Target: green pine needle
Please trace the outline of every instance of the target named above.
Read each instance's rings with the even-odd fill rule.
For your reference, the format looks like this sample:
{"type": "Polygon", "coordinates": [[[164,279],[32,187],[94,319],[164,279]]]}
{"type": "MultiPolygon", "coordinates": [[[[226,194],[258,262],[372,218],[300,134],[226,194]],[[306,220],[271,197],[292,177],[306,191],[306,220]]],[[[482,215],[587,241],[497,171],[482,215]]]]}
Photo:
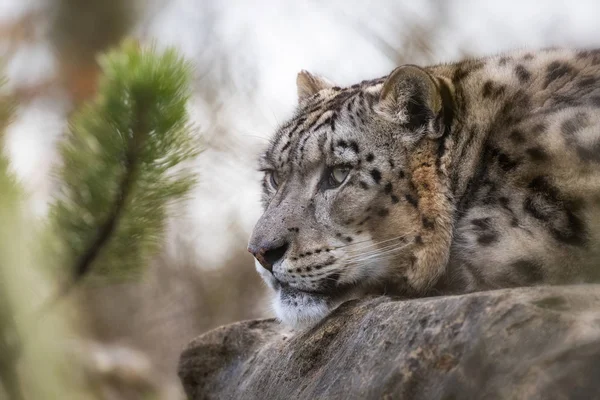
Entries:
{"type": "Polygon", "coordinates": [[[100,81],[97,99],[82,108],[73,119],[68,137],[60,149],[63,163],[58,175],[63,183],[50,215],[55,234],[59,237],[60,263],[69,268],[69,275],[76,281],[87,275],[105,278],[125,278],[137,276],[159,245],[163,234],[169,203],[186,195],[195,181],[194,175],[181,164],[198,153],[185,107],[191,93],[191,67],[173,48],[160,52],[154,48],[140,49],[134,42],[127,42],[118,49],[110,52],[100,58],[103,75],[100,81]]]}

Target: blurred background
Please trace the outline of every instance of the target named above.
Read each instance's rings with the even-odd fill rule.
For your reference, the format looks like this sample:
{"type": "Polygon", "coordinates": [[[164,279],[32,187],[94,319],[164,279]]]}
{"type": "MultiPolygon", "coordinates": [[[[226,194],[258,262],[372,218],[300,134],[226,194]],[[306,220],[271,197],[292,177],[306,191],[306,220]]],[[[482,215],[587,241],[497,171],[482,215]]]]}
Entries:
{"type": "Polygon", "coordinates": [[[9,83],[2,89],[19,100],[13,122],[8,129],[5,143],[13,168],[28,193],[28,211],[43,220],[53,191],[52,169],[58,162],[56,150],[73,111],[94,96],[98,71],[96,55],[132,36],[144,43],[175,46],[194,63],[194,96],[188,107],[201,137],[202,152],[193,163],[200,180],[192,195],[169,221],[166,239],[161,250],[139,281],[106,285],[91,285],[76,293],[85,318],[85,334],[78,338],[101,387],[99,399],[140,399],[139,385],[148,385],[156,399],[183,399],[175,371],[179,353],[192,338],[214,327],[242,319],[271,316],[267,293],[255,272],[252,258],[245,251],[248,236],[261,211],[259,202],[260,176],[256,171],[256,160],[276,127],[292,114],[296,101],[295,76],[302,68],[326,76],[341,86],[384,75],[401,63],[427,64],[445,62],[517,48],[564,47],[594,47],[600,45],[600,2],[593,0],[567,1],[395,0],[330,0],[326,1],[258,0],[0,0],[0,63],[9,83]]]}

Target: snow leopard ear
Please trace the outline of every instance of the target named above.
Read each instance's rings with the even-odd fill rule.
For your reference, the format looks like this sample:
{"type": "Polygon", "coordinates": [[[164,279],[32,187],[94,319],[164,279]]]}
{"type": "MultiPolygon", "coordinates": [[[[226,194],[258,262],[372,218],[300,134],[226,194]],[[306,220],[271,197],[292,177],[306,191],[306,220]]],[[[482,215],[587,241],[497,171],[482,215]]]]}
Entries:
{"type": "Polygon", "coordinates": [[[448,118],[444,118],[446,101],[453,102],[449,99],[450,90],[446,84],[418,66],[406,65],[397,68],[390,74],[384,83],[380,96],[379,102],[376,109],[379,115],[388,121],[401,124],[416,135],[415,139],[425,136],[434,139],[439,137],[444,133],[443,124],[448,118]]]}
{"type": "Polygon", "coordinates": [[[335,86],[332,82],[320,76],[312,74],[305,70],[303,70],[297,74],[297,87],[298,101],[299,103],[323,89],[330,88],[335,86]]]}

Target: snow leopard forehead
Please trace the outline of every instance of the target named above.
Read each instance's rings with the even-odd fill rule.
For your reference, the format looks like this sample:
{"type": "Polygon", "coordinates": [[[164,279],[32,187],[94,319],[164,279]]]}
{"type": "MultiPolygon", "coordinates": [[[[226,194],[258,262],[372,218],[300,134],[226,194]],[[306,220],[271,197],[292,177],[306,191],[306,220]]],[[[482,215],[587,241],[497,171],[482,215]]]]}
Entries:
{"type": "Polygon", "coordinates": [[[379,95],[385,78],[365,81],[346,88],[333,87],[322,90],[301,102],[295,115],[278,129],[269,148],[261,158],[261,168],[277,170],[284,172],[290,169],[298,169],[309,168],[313,164],[321,162],[328,156],[341,158],[340,162],[354,158],[360,157],[361,149],[359,143],[361,136],[365,135],[370,124],[379,95]]]}

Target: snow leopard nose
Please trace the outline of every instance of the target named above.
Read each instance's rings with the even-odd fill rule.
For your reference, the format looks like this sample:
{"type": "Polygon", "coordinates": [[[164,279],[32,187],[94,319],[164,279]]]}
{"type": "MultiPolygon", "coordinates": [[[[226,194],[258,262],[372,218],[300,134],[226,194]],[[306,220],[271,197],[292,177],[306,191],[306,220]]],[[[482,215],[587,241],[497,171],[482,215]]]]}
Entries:
{"type": "Polygon", "coordinates": [[[267,243],[266,245],[258,246],[251,244],[248,247],[248,251],[253,254],[262,266],[270,272],[272,272],[274,264],[283,258],[289,247],[288,241],[278,241],[276,242],[267,243]]]}

